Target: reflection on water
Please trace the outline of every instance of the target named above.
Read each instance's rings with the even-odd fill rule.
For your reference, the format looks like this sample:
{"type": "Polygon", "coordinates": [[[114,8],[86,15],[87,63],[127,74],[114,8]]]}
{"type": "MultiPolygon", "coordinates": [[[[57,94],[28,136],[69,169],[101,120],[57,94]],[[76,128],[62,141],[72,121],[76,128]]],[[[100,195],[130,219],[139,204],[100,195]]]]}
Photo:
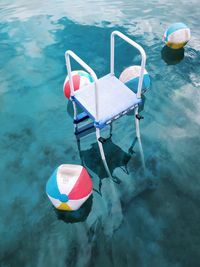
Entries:
{"type": "MultiPolygon", "coordinates": [[[[199,0],[177,2],[170,0],[139,2],[115,0],[109,1],[54,1],[4,1],[0,1],[0,82],[0,171],[1,175],[0,190],[1,199],[0,204],[0,266],[28,266],[32,267],[95,266],[135,266],[176,267],[199,266],[199,240],[200,202],[199,159],[197,155],[200,145],[199,135],[200,127],[200,67],[199,62],[200,50],[199,41],[200,31],[198,17],[199,0]],[[70,109],[63,95],[62,88],[66,73],[64,55],[65,49],[72,49],[86,61],[97,73],[99,78],[109,71],[109,35],[114,28],[122,31],[141,44],[147,53],[147,67],[152,83],[151,88],[145,95],[145,104],[142,111],[144,118],[141,122],[141,136],[147,174],[143,173],[139,143],[135,142],[134,117],[131,113],[113,123],[113,136],[105,146],[108,162],[114,177],[120,178],[120,183],[107,178],[100,157],[94,134],[81,141],[80,152],[73,131],[73,124],[70,109]],[[48,177],[57,166],[63,163],[81,164],[81,157],[93,180],[94,186],[93,198],[83,206],[83,211],[78,211],[72,214],[56,214],[45,194],[45,185],[48,177]],[[176,56],[170,54],[167,48],[163,48],[162,37],[166,27],[174,21],[182,21],[191,27],[192,39],[176,56]],[[158,182],[159,186],[153,191],[145,191],[151,181],[158,182]],[[81,220],[76,223],[64,223],[71,221],[81,220]]],[[[119,41],[116,48],[116,74],[119,75],[124,68],[130,65],[139,64],[140,60],[135,51],[119,41]]],[[[81,68],[73,64],[74,69],[81,68]]]]}
{"type": "MultiPolygon", "coordinates": [[[[115,168],[119,167],[124,166],[125,169],[127,169],[127,165],[131,158],[131,154],[125,152],[117,145],[113,143],[111,138],[109,138],[104,145],[104,150],[108,163],[111,174],[112,174],[115,168]]],[[[80,151],[80,155],[82,159],[86,166],[98,175],[100,179],[107,177],[107,174],[103,167],[102,162],[100,155],[99,148],[97,142],[96,142],[91,145],[90,149],[84,151],[80,151]]]]}
{"type": "Polygon", "coordinates": [[[184,56],[184,48],[176,49],[177,50],[169,48],[168,46],[164,46],[161,51],[161,55],[163,60],[169,65],[177,64],[178,63],[182,60],[183,60],[184,56]]]}
{"type": "Polygon", "coordinates": [[[73,223],[82,222],[86,220],[91,210],[92,204],[92,200],[93,196],[91,195],[87,200],[78,210],[72,211],[63,211],[55,209],[54,209],[56,213],[58,219],[63,221],[67,223],[73,223]]]}

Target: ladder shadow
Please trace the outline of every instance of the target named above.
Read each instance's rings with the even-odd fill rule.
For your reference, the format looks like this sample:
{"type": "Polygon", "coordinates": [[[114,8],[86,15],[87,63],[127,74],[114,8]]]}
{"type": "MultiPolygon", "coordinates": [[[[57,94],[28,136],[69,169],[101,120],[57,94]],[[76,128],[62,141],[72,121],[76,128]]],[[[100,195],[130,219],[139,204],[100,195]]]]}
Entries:
{"type": "MultiPolygon", "coordinates": [[[[118,146],[112,142],[111,138],[106,141],[106,142],[103,146],[111,173],[114,173],[113,172],[115,168],[123,166],[127,169],[127,165],[129,161],[131,158],[131,153],[128,153],[124,151],[118,146]]],[[[107,177],[108,176],[103,166],[102,160],[100,155],[99,148],[97,142],[94,142],[89,150],[81,151],[81,152],[85,165],[92,170],[102,179],[107,177]]]]}
{"type": "MultiPolygon", "coordinates": [[[[119,167],[120,168],[127,174],[129,174],[128,171],[127,166],[133,155],[135,153],[133,149],[137,140],[138,139],[134,140],[134,141],[128,151],[128,153],[123,150],[117,145],[113,143],[111,138],[109,138],[104,145],[103,145],[108,164],[111,174],[113,174],[114,170],[119,167]]],[[[97,142],[91,144],[91,148],[86,150],[81,150],[79,140],[78,142],[78,148],[80,157],[83,165],[97,175],[99,179],[99,186],[98,190],[93,190],[95,191],[101,195],[101,190],[102,180],[106,178],[108,178],[108,176],[103,165],[103,163],[100,155],[99,148],[97,142]]],[[[117,183],[119,183],[122,181],[118,178],[113,176],[113,181],[117,183]]]]}

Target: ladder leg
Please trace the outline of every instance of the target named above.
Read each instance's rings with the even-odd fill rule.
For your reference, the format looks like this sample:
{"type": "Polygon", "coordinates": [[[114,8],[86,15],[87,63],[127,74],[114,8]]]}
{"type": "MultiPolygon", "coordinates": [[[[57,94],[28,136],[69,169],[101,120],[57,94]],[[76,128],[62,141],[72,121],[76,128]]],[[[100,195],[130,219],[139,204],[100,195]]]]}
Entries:
{"type": "Polygon", "coordinates": [[[138,111],[138,106],[134,109],[135,113],[135,122],[136,132],[136,136],[139,140],[140,138],[140,130],[139,123],[139,119],[137,119],[138,111]]]}
{"type": "MultiPolygon", "coordinates": [[[[73,101],[72,101],[74,113],[74,121],[77,119],[77,110],[76,103],[73,101]]],[[[74,133],[78,132],[77,131],[77,127],[78,127],[76,123],[74,122],[74,133]]]]}
{"type": "Polygon", "coordinates": [[[102,143],[99,141],[100,136],[101,138],[100,133],[100,129],[96,128],[96,136],[100,152],[103,163],[106,171],[109,177],[112,178],[112,176],[108,167],[107,162],[106,160],[104,151],[102,143]]]}
{"type": "Polygon", "coordinates": [[[142,146],[140,133],[139,120],[137,117],[138,113],[138,106],[137,106],[134,111],[135,111],[135,122],[136,132],[136,136],[138,141],[140,154],[142,163],[142,166],[145,173],[146,171],[146,169],[144,157],[143,148],[142,146]]]}
{"type": "Polygon", "coordinates": [[[111,121],[110,126],[110,132],[109,136],[111,139],[112,135],[112,132],[113,126],[111,121]]]}
{"type": "Polygon", "coordinates": [[[79,151],[79,156],[81,160],[81,163],[84,167],[84,161],[81,149],[81,143],[79,142],[81,142],[79,138],[76,136],[77,143],[78,153],[79,151]]]}

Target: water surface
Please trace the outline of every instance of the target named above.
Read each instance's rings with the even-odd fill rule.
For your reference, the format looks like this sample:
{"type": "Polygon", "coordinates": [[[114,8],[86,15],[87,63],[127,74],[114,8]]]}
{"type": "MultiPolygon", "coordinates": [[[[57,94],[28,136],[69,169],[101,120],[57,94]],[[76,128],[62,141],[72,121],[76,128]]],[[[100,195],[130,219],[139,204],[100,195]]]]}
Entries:
{"type": "MultiPolygon", "coordinates": [[[[199,226],[200,218],[199,208],[200,204],[199,158],[200,106],[200,70],[199,15],[200,5],[197,0],[187,1],[133,1],[129,0],[71,1],[58,0],[54,1],[4,1],[0,3],[0,167],[1,174],[0,191],[0,266],[35,266],[41,267],[101,266],[177,267],[200,266],[199,250],[200,242],[199,226]],[[65,49],[72,49],[78,54],[101,76],[109,72],[109,35],[115,28],[128,35],[143,46],[147,54],[147,69],[151,76],[152,83],[151,90],[145,94],[145,103],[142,114],[145,118],[141,123],[142,141],[147,171],[146,176],[142,171],[138,142],[134,143],[135,136],[133,114],[124,117],[114,123],[112,140],[107,143],[105,148],[111,172],[120,179],[120,183],[116,183],[107,178],[99,156],[95,136],[91,135],[83,140],[79,151],[73,131],[71,107],[63,96],[62,87],[66,74],[64,55],[65,49]],[[94,181],[94,194],[80,211],[68,216],[54,211],[45,194],[45,185],[48,178],[56,167],[63,163],[85,164],[94,181]],[[191,29],[192,38],[188,45],[176,55],[171,54],[161,40],[167,26],[178,21],[186,23],[191,29]],[[155,190],[148,190],[149,182],[154,184],[155,190]]],[[[141,62],[136,52],[119,41],[117,45],[116,73],[119,74],[127,66],[141,62]]]]}

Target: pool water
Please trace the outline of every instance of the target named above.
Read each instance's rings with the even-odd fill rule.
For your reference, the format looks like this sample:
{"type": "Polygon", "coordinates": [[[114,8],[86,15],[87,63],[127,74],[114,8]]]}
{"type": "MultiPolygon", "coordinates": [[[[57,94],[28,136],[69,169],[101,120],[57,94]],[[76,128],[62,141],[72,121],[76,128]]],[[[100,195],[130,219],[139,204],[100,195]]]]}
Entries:
{"type": "MultiPolygon", "coordinates": [[[[199,229],[200,215],[200,162],[199,158],[200,146],[200,37],[199,18],[200,3],[196,0],[187,1],[159,0],[142,1],[124,0],[77,1],[49,0],[28,2],[24,0],[15,1],[3,0],[0,4],[0,166],[1,179],[0,184],[0,266],[56,267],[89,266],[108,267],[112,266],[123,267],[127,266],[142,267],[195,267],[200,265],[200,233],[199,229]],[[94,133],[81,141],[81,150],[77,145],[76,139],[73,133],[72,108],[63,95],[62,87],[66,74],[64,55],[65,49],[71,49],[87,62],[96,72],[99,77],[109,72],[109,37],[111,32],[116,29],[128,35],[144,47],[147,54],[147,69],[151,77],[151,88],[145,95],[145,102],[142,114],[145,118],[141,123],[141,134],[146,166],[146,175],[142,169],[139,145],[135,140],[134,117],[130,114],[114,122],[112,139],[107,142],[105,149],[111,171],[117,177],[115,181],[108,179],[99,156],[94,133]],[[56,167],[63,163],[84,164],[92,177],[94,184],[93,195],[79,211],[67,214],[55,211],[51,205],[45,193],[45,186],[48,178],[56,167]],[[185,48],[174,54],[165,47],[162,40],[163,33],[170,23],[183,21],[191,30],[191,40],[185,48]]],[[[125,67],[134,64],[139,64],[140,59],[136,51],[118,40],[116,52],[116,72],[118,76],[125,67]]],[[[74,64],[74,69],[81,68],[74,64]]]]}

